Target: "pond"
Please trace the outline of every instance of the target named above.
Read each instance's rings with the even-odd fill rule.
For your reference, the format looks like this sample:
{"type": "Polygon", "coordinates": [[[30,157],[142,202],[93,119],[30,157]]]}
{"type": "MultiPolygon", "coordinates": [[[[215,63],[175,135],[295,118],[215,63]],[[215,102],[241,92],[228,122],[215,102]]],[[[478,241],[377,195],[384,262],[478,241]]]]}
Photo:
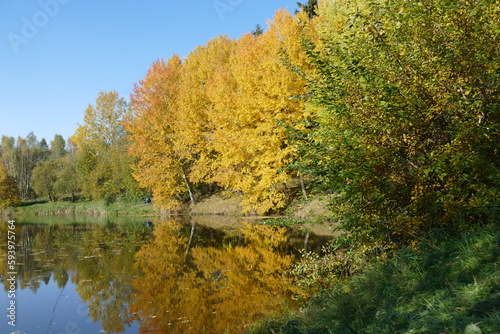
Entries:
{"type": "Polygon", "coordinates": [[[291,233],[288,229],[241,221],[235,218],[211,216],[186,218],[172,217],[168,219],[132,217],[71,216],[25,217],[12,220],[4,219],[0,223],[0,282],[3,286],[0,305],[6,314],[0,322],[1,333],[155,333],[241,333],[254,322],[293,306],[297,288],[287,271],[298,257],[301,249],[318,251],[331,235],[316,235],[309,232],[291,233]]]}

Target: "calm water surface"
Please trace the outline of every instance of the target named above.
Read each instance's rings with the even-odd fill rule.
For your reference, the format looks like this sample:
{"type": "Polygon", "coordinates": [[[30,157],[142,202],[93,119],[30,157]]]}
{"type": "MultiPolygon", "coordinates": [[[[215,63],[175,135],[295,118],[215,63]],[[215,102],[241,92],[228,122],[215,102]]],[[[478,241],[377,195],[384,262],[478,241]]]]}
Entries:
{"type": "Polygon", "coordinates": [[[0,282],[2,286],[0,307],[5,315],[0,321],[0,333],[56,333],[241,333],[255,321],[283,310],[293,302],[293,296],[297,291],[292,278],[284,274],[297,258],[300,249],[318,250],[330,237],[303,233],[294,234],[285,229],[249,223],[223,217],[199,217],[188,221],[180,218],[168,220],[137,218],[113,218],[81,216],[59,216],[55,217],[32,217],[15,219],[15,272],[9,267],[8,248],[9,224],[5,218],[0,223],[0,282]],[[15,312],[15,326],[10,326],[8,316],[15,312]],[[15,290],[11,290],[11,278],[15,276],[15,290]],[[13,300],[16,311],[8,311],[13,300]]]}

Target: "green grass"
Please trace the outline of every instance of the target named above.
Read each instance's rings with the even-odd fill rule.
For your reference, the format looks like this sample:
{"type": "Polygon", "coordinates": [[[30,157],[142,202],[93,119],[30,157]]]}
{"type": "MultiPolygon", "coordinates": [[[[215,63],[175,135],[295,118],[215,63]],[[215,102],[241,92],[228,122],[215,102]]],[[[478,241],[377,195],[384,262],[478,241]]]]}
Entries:
{"type": "Polygon", "coordinates": [[[391,260],[370,265],[362,274],[352,278],[346,283],[337,283],[330,288],[322,290],[298,311],[293,311],[288,314],[262,322],[252,329],[250,333],[284,333],[293,334],[310,333],[496,333],[500,333],[500,272],[499,268],[500,244],[500,236],[497,230],[492,227],[482,229],[455,239],[447,236],[438,234],[420,245],[419,250],[407,249],[397,253],[391,260]]]}
{"type": "Polygon", "coordinates": [[[152,204],[145,204],[140,201],[119,201],[112,203],[107,203],[104,201],[94,201],[80,200],[73,203],[69,201],[49,202],[40,201],[38,202],[25,202],[22,206],[9,209],[9,215],[42,215],[65,214],[71,214],[75,213],[80,214],[108,215],[112,214],[117,215],[156,215],[160,213],[152,204]]]}

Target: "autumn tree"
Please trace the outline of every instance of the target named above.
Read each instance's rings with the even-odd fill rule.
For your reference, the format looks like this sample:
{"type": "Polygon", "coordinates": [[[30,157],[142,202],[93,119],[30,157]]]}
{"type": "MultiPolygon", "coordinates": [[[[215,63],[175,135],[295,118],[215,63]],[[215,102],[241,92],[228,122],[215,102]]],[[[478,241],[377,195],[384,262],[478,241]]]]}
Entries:
{"type": "Polygon", "coordinates": [[[323,46],[304,39],[304,45],[315,70],[309,77],[311,100],[319,110],[314,136],[309,137],[316,161],[311,161],[310,167],[327,187],[336,193],[334,206],[346,231],[360,243],[390,247],[407,244],[436,227],[445,227],[457,231],[473,222],[498,219],[500,171],[498,125],[499,72],[498,31],[499,11],[495,1],[472,2],[443,0],[418,2],[373,2],[332,0],[319,2],[319,11],[324,23],[320,28],[323,46]]]}
{"type": "Polygon", "coordinates": [[[297,158],[297,150],[288,140],[287,127],[296,127],[304,116],[304,102],[301,97],[306,93],[305,81],[285,63],[297,67],[306,60],[306,54],[299,43],[303,30],[303,17],[294,17],[286,11],[279,11],[267,31],[256,34],[246,34],[236,41],[220,35],[192,51],[182,63],[176,56],[166,64],[162,61],[157,61],[133,92],[132,99],[134,114],[127,127],[131,133],[131,153],[139,158],[133,173],[142,185],[152,190],[162,206],[174,207],[186,192],[194,203],[194,193],[205,185],[215,185],[241,197],[246,210],[255,210],[261,213],[283,207],[287,202],[286,182],[298,175],[297,170],[289,169],[290,163],[297,158]]]}
{"type": "MultiPolygon", "coordinates": [[[[212,117],[216,111],[214,107],[217,102],[211,94],[216,76],[220,73],[225,72],[230,56],[234,49],[235,41],[225,36],[219,36],[209,41],[206,46],[199,46],[186,57],[179,78],[179,91],[177,96],[178,114],[176,121],[176,136],[175,143],[177,151],[183,154],[182,158],[189,163],[189,180],[196,185],[209,184],[214,184],[213,175],[213,162],[219,158],[219,154],[211,144],[211,136],[216,129],[222,125],[212,117]]],[[[230,112],[226,115],[230,118],[230,112]]],[[[229,89],[226,93],[230,95],[229,89]]]]}
{"type": "Polygon", "coordinates": [[[115,92],[99,92],[95,105],[89,105],[85,111],[83,124],[79,125],[71,139],[77,147],[76,165],[82,191],[85,195],[95,199],[103,199],[111,201],[123,196],[134,197],[137,193],[136,185],[131,175],[130,165],[133,159],[127,155],[128,143],[126,138],[127,132],[122,122],[126,116],[132,114],[129,104],[115,92]]]}
{"type": "Polygon", "coordinates": [[[284,65],[280,52],[283,48],[288,48],[291,53],[298,52],[300,45],[297,41],[300,27],[298,21],[285,11],[278,11],[267,32],[255,37],[250,34],[242,36],[237,42],[226,67],[218,68],[208,88],[213,105],[208,117],[213,130],[206,135],[207,143],[217,155],[210,163],[213,181],[225,188],[243,194],[243,204],[246,208],[264,212],[282,207],[287,203],[283,186],[292,176],[285,168],[294,158],[296,151],[287,141],[286,126],[297,122],[304,116],[304,103],[295,97],[305,93],[305,83],[299,76],[284,65]]]}
{"type": "Polygon", "coordinates": [[[21,203],[21,198],[18,190],[14,180],[7,172],[6,168],[4,166],[0,161],[0,208],[3,208],[11,206],[19,206],[21,203]]]}
{"type": "Polygon", "coordinates": [[[131,143],[129,152],[138,158],[133,167],[133,174],[141,187],[153,193],[157,205],[169,209],[174,209],[179,203],[185,193],[192,193],[186,175],[186,160],[183,152],[177,150],[174,137],[175,129],[175,120],[178,116],[175,101],[175,97],[178,91],[178,74],[182,65],[179,56],[174,56],[166,63],[162,60],[155,61],[145,77],[135,88],[131,98],[133,109],[133,117],[128,119],[126,126],[130,134],[131,143]]]}

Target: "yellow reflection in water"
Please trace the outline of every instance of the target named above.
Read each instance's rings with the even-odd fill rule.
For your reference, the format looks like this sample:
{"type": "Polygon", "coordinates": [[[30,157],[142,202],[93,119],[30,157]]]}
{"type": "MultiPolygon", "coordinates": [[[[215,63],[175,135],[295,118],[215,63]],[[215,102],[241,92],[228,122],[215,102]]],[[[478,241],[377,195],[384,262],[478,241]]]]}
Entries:
{"type": "Polygon", "coordinates": [[[282,311],[290,300],[290,296],[295,293],[291,279],[285,273],[292,263],[292,257],[281,252],[287,240],[284,228],[246,224],[241,232],[244,237],[244,244],[235,246],[228,244],[219,249],[211,247],[196,247],[189,250],[189,238],[178,234],[181,226],[173,222],[166,222],[158,225],[154,232],[154,240],[140,249],[136,256],[136,264],[143,274],[131,282],[137,291],[134,297],[136,301],[131,306],[131,312],[137,316],[141,323],[141,333],[242,333],[245,327],[260,319],[263,315],[282,311]]]}

